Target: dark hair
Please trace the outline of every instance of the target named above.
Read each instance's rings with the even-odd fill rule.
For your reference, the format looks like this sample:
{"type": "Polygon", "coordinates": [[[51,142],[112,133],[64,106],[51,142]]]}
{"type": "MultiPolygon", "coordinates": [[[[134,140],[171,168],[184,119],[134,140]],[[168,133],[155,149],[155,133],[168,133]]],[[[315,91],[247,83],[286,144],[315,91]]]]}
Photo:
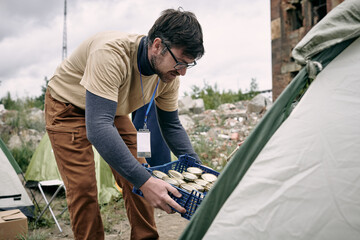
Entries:
{"type": "Polygon", "coordinates": [[[202,29],[195,15],[191,12],[187,11],[183,11],[180,7],[178,10],[172,9],[167,9],[162,12],[160,17],[156,20],[154,24],[148,33],[148,44],[151,45],[156,37],[160,38],[163,41],[170,47],[175,47],[183,49],[184,55],[196,59],[198,59],[202,57],[204,53],[203,38],[202,29]]]}

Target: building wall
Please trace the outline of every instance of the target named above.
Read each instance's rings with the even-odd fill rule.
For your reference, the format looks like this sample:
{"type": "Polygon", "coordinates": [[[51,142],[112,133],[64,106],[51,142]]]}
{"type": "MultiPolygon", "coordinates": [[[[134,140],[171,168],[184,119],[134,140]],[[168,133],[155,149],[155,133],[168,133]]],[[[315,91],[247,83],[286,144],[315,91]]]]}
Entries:
{"type": "Polygon", "coordinates": [[[285,88],[296,75],[302,66],[296,64],[291,55],[291,51],[296,45],[315,24],[319,21],[332,9],[344,0],[271,0],[271,29],[272,51],[272,86],[273,102],[278,97],[285,88]]]}

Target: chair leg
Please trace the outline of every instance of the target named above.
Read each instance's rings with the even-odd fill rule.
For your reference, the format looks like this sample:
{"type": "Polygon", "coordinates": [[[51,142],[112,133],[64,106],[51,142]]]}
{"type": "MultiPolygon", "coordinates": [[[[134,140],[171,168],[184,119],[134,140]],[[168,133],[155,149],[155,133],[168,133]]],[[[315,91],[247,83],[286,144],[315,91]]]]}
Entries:
{"type": "Polygon", "coordinates": [[[40,183],[39,182],[38,186],[43,197],[47,205],[46,206],[42,211],[38,217],[35,223],[35,225],[36,225],[39,219],[40,219],[47,209],[48,208],[60,232],[62,232],[62,230],[54,214],[50,205],[55,198],[58,193],[64,186],[63,184],[58,186],[58,188],[49,201],[47,199],[45,194],[44,193],[40,183]]]}
{"type": "Polygon", "coordinates": [[[69,208],[67,207],[65,207],[59,215],[60,216],[69,208]]]}

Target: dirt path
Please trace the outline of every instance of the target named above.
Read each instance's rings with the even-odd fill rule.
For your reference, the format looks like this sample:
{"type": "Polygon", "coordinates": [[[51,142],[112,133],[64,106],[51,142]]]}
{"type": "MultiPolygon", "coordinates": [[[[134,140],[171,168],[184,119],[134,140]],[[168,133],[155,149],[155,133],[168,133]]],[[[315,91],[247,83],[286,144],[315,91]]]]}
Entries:
{"type": "MultiPolygon", "coordinates": [[[[157,226],[160,237],[161,240],[173,240],[178,239],[185,228],[189,221],[183,218],[178,214],[166,214],[165,212],[155,209],[156,222],[157,226]]],[[[64,224],[64,222],[60,220],[60,225],[63,231],[61,234],[55,225],[48,229],[36,229],[30,232],[34,237],[35,235],[44,237],[44,239],[57,239],[68,240],[73,239],[73,235],[69,224],[64,224]]],[[[105,232],[105,240],[126,240],[130,239],[130,227],[129,223],[126,218],[126,220],[122,220],[119,224],[114,225],[110,232],[105,232]]]]}
{"type": "MultiPolygon", "coordinates": [[[[101,212],[105,230],[105,240],[126,240],[130,239],[130,226],[126,216],[126,212],[121,202],[109,203],[101,212]]],[[[50,215],[44,216],[50,224],[34,228],[29,226],[29,238],[34,239],[44,239],[69,240],[74,239],[70,224],[68,211],[66,211],[62,216],[57,218],[63,231],[61,234],[50,215]]],[[[168,214],[165,212],[155,208],[155,218],[159,234],[161,240],[171,240],[178,239],[187,225],[189,221],[181,217],[179,213],[172,214],[168,214]]],[[[60,213],[65,203],[65,196],[63,196],[58,198],[53,202],[52,207],[56,216],[60,213]]]]}
{"type": "MultiPolygon", "coordinates": [[[[155,212],[155,218],[159,234],[161,240],[173,240],[178,239],[185,228],[189,221],[181,217],[178,213],[172,214],[167,214],[166,212],[156,209],[155,212]]],[[[120,225],[115,228],[122,230],[121,234],[107,234],[105,238],[107,240],[114,240],[119,239],[126,240],[130,239],[130,227],[128,221],[124,219],[120,225]]]]}

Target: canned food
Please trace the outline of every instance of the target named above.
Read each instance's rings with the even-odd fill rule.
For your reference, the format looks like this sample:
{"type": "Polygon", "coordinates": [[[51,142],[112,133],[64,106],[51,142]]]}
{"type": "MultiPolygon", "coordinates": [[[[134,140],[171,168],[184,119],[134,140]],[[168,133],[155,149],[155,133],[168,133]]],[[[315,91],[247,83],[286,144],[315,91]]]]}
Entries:
{"type": "Polygon", "coordinates": [[[201,175],[201,178],[208,182],[212,183],[216,181],[217,180],[217,176],[213,175],[215,174],[207,173],[205,173],[201,175]]]}
{"type": "Polygon", "coordinates": [[[180,185],[180,188],[190,193],[194,190],[196,191],[196,188],[186,183],[184,183],[180,185]]]}
{"type": "Polygon", "coordinates": [[[199,185],[203,187],[206,186],[209,182],[206,181],[202,179],[195,179],[194,182],[199,185]]]}
{"type": "Polygon", "coordinates": [[[168,177],[166,174],[158,170],[153,170],[152,172],[153,176],[158,177],[156,178],[163,179],[164,177],[168,177]]]}
{"type": "Polygon", "coordinates": [[[206,191],[210,191],[213,186],[213,183],[208,183],[208,184],[204,186],[204,190],[206,191]]]}
{"type": "Polygon", "coordinates": [[[181,184],[186,183],[183,179],[175,178],[173,179],[176,179],[178,181],[179,185],[181,184]]]}
{"type": "Polygon", "coordinates": [[[173,178],[180,179],[184,179],[183,175],[179,172],[175,170],[169,170],[168,173],[169,176],[173,178]]]}
{"type": "Polygon", "coordinates": [[[185,180],[189,181],[193,181],[198,178],[197,177],[196,175],[189,172],[183,172],[182,174],[185,180]]]}
{"type": "Polygon", "coordinates": [[[201,175],[203,171],[199,168],[195,167],[188,167],[187,170],[187,172],[189,172],[194,174],[198,176],[200,176],[201,175]]]}
{"type": "Polygon", "coordinates": [[[166,177],[163,178],[164,181],[175,186],[179,186],[180,184],[177,179],[166,176],[166,177]]]}
{"type": "Polygon", "coordinates": [[[189,182],[188,184],[194,187],[197,191],[202,192],[204,191],[204,187],[197,184],[193,182],[189,182]]]}

